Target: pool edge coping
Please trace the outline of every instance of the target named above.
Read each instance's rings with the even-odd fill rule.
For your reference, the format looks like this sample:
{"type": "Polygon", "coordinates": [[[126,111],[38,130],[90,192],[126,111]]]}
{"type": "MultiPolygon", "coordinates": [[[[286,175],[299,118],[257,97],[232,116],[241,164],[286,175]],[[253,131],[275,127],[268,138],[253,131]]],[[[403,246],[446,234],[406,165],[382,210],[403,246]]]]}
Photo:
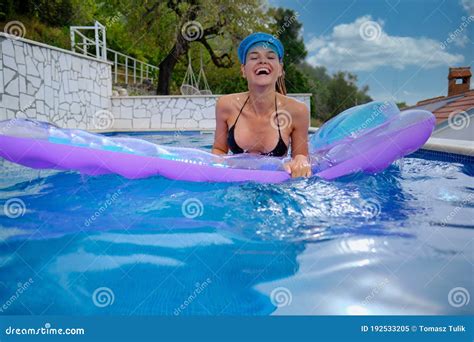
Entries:
{"type": "Polygon", "coordinates": [[[459,140],[439,138],[430,138],[421,148],[426,150],[433,151],[450,153],[474,157],[474,141],[464,140],[459,140]]]}

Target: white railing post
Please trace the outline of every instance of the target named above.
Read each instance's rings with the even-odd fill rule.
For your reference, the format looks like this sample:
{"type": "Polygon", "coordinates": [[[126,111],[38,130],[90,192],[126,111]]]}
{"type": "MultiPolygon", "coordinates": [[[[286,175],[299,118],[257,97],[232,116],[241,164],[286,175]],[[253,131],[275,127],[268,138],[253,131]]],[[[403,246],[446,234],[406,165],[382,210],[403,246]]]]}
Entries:
{"type": "Polygon", "coordinates": [[[99,31],[98,22],[96,21],[94,26],[95,34],[95,40],[96,52],[96,56],[99,60],[100,58],[100,48],[99,31]]]}
{"type": "Polygon", "coordinates": [[[133,74],[133,78],[135,84],[136,82],[136,59],[132,60],[134,61],[133,74]]]}
{"type": "Polygon", "coordinates": [[[128,58],[129,57],[125,56],[125,84],[128,84],[128,58]]]}
{"type": "Polygon", "coordinates": [[[142,84],[145,76],[148,80],[151,78],[150,71],[159,70],[159,68],[121,53],[117,51],[107,48],[106,37],[106,27],[96,20],[93,26],[71,26],[70,28],[71,50],[78,53],[82,52],[83,55],[88,56],[95,56],[97,59],[108,60],[108,52],[113,53],[113,64],[114,82],[118,84],[119,66],[124,65],[125,72],[123,74],[125,78],[125,84],[129,84],[129,59],[133,60],[133,73],[133,83],[137,83],[137,63],[140,64],[140,72],[139,79],[142,84]],[[94,40],[81,32],[82,30],[94,31],[94,40]],[[88,52],[88,46],[95,46],[95,54],[88,52]],[[121,64],[118,59],[123,57],[125,60],[125,64],[121,64]],[[79,43],[76,34],[82,42],[83,43],[79,43]],[[145,65],[145,75],[144,77],[144,67],[145,65]]]}
{"type": "Polygon", "coordinates": [[[75,37],[74,30],[71,26],[70,30],[71,46],[71,50],[75,52],[75,37]]]}
{"type": "Polygon", "coordinates": [[[82,42],[83,48],[82,46],[83,50],[83,54],[86,55],[87,55],[87,44],[86,39],[87,38],[83,37],[83,44],[82,42]]]}
{"type": "Polygon", "coordinates": [[[106,37],[106,30],[105,26],[102,26],[103,38],[102,51],[102,55],[104,60],[107,60],[107,54],[106,37]]]}
{"type": "Polygon", "coordinates": [[[114,74],[115,82],[113,83],[117,83],[118,77],[118,72],[117,57],[117,53],[114,53],[114,66],[115,76],[114,74]]]}

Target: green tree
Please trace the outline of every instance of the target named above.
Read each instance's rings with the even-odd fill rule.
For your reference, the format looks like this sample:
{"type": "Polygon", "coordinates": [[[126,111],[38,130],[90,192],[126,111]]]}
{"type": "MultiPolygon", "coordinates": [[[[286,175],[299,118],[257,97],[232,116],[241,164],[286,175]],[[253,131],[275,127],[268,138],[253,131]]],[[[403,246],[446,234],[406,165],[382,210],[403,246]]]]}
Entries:
{"type": "Polygon", "coordinates": [[[291,9],[279,8],[274,8],[269,11],[269,13],[272,17],[271,32],[283,43],[285,50],[284,62],[288,65],[297,64],[303,61],[307,55],[307,51],[303,40],[301,34],[302,23],[298,21],[299,14],[291,9]]]}
{"type": "Polygon", "coordinates": [[[407,102],[397,102],[396,104],[400,110],[404,109],[405,108],[409,106],[405,103],[407,102]]]}
{"type": "MultiPolygon", "coordinates": [[[[173,76],[174,69],[180,61],[186,64],[186,57],[192,45],[199,44],[204,48],[215,66],[226,68],[230,67],[235,63],[231,56],[236,43],[249,33],[263,27],[264,17],[258,6],[259,0],[244,0],[240,1],[224,0],[217,2],[206,0],[190,0],[186,1],[172,0],[164,1],[156,0],[152,1],[142,0],[137,5],[136,1],[126,14],[127,28],[140,37],[141,33],[149,39],[155,38],[156,42],[150,46],[155,46],[155,51],[159,48],[157,61],[160,69],[157,90],[157,94],[169,94],[173,76]]],[[[126,5],[122,2],[122,6],[126,5]]]]}
{"type": "Polygon", "coordinates": [[[272,34],[280,39],[285,49],[285,53],[283,61],[284,63],[286,87],[289,93],[298,93],[307,92],[309,88],[308,78],[299,70],[298,65],[300,63],[305,59],[307,52],[304,42],[301,36],[302,23],[298,21],[299,14],[291,9],[277,8],[271,8],[268,13],[272,19],[272,23],[270,26],[272,34]]]}
{"type": "Polygon", "coordinates": [[[35,18],[42,22],[55,27],[70,25],[75,21],[87,21],[92,19],[92,14],[95,10],[95,2],[92,0],[87,0],[83,1],[79,0],[3,0],[0,5],[0,12],[2,12],[2,19],[13,18],[17,15],[22,15],[31,18],[35,18]]]}
{"type": "Polygon", "coordinates": [[[178,93],[188,63],[187,56],[191,56],[194,69],[198,70],[201,53],[208,81],[214,93],[229,93],[247,90],[246,80],[241,77],[236,49],[241,40],[250,33],[257,31],[268,32],[278,37],[285,47],[284,63],[288,93],[312,92],[311,115],[321,121],[328,119],[345,109],[371,100],[367,93],[368,87],[357,88],[355,75],[345,72],[338,72],[331,76],[323,66],[314,67],[305,62],[307,54],[301,33],[302,23],[298,21],[298,13],[292,10],[280,8],[271,8],[264,15],[261,5],[263,0],[218,0],[137,0],[132,2],[128,0],[4,0],[0,5],[0,19],[5,23],[12,20],[21,20],[27,28],[25,37],[69,49],[69,25],[91,25],[95,19],[107,26],[107,44],[113,49],[160,67],[158,90],[159,94],[178,93]],[[190,35],[192,39],[185,39],[184,35],[190,35]],[[194,24],[189,31],[189,23],[194,24]]]}
{"type": "Polygon", "coordinates": [[[328,84],[329,97],[328,100],[328,116],[322,118],[326,120],[351,107],[368,102],[372,100],[367,94],[368,86],[365,86],[359,90],[356,84],[357,80],[357,76],[351,73],[339,71],[331,79],[328,84]]]}

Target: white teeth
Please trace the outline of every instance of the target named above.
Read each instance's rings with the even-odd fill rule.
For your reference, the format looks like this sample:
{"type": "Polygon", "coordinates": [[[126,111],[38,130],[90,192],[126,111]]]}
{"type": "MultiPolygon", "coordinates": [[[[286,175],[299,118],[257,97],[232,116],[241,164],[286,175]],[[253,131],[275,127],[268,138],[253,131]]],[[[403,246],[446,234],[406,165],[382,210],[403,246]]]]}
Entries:
{"type": "Polygon", "coordinates": [[[267,68],[260,68],[256,70],[256,74],[257,74],[261,71],[263,71],[267,72],[268,75],[270,72],[271,71],[267,68]]]}

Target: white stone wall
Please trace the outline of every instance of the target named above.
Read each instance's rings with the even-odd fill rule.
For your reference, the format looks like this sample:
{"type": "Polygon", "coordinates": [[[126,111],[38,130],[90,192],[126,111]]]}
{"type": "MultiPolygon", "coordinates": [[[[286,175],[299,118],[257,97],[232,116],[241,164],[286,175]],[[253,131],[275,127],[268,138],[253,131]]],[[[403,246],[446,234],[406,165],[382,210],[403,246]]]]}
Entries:
{"type": "Polygon", "coordinates": [[[52,122],[61,127],[76,128],[94,128],[93,119],[97,112],[110,109],[110,99],[112,90],[111,69],[111,63],[90,58],[68,51],[25,39],[14,39],[0,33],[0,120],[15,118],[28,118],[52,122]]]}
{"type": "MultiPolygon", "coordinates": [[[[206,96],[200,95],[198,96],[146,96],[112,97],[112,112],[114,117],[112,129],[117,130],[171,130],[215,130],[215,105],[217,100],[220,95],[212,95],[206,96]]],[[[304,103],[310,108],[310,98],[311,94],[290,94],[290,96],[304,103]]]]}
{"type": "MultiPolygon", "coordinates": [[[[0,33],[0,120],[16,118],[28,118],[51,122],[61,127],[87,129],[96,131],[117,130],[213,130],[215,126],[215,104],[220,95],[200,96],[146,96],[112,97],[112,88],[111,63],[85,56],[69,51],[22,38],[13,37],[0,33]]],[[[291,96],[305,103],[310,108],[310,94],[292,94],[291,96]]]]}

